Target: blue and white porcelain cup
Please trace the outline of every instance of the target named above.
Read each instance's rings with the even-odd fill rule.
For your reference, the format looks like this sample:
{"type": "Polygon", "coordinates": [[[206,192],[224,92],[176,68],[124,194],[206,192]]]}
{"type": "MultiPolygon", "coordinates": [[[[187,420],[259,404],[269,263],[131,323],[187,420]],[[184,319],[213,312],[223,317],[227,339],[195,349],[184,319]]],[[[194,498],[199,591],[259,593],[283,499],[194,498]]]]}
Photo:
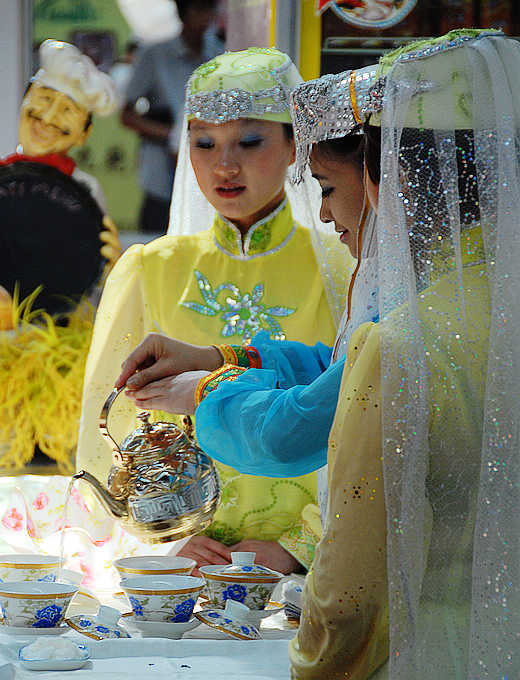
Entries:
{"type": "Polygon", "coordinates": [[[192,615],[195,604],[204,586],[204,579],[191,576],[176,575],[156,577],[145,576],[125,579],[120,584],[122,589],[126,594],[131,605],[136,621],[154,621],[168,623],[180,623],[189,621],[192,615]]]}
{"type": "Polygon", "coordinates": [[[11,581],[45,581],[54,582],[59,573],[60,561],[59,556],[36,554],[0,554],[0,582],[11,581]]]}
{"type": "Polygon", "coordinates": [[[0,610],[3,620],[3,624],[12,627],[37,628],[51,628],[59,626],[62,622],[66,611],[72,598],[78,590],[77,586],[69,584],[43,581],[12,581],[0,584],[0,610]]]}

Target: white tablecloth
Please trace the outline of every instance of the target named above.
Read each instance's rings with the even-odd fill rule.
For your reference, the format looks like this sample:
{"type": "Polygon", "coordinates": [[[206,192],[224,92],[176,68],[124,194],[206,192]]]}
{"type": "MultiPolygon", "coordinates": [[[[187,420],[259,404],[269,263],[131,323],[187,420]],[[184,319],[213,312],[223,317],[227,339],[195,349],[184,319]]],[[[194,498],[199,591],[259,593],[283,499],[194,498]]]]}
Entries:
{"type": "MultiPolygon", "coordinates": [[[[148,678],[159,680],[173,679],[200,680],[216,679],[239,680],[246,677],[258,680],[280,680],[289,678],[289,666],[287,650],[287,640],[257,640],[253,641],[194,639],[171,640],[148,638],[97,642],[88,640],[92,658],[83,669],[74,671],[47,672],[25,670],[16,659],[19,643],[2,635],[0,639],[0,664],[12,662],[15,680],[42,677],[51,680],[61,680],[69,674],[76,680],[84,678],[91,680],[124,680],[128,678],[148,678]]],[[[85,643],[86,637],[70,632],[69,636],[77,642],[85,643]]],[[[1,674],[0,668],[0,680],[4,680],[1,674]]],[[[5,680],[10,680],[9,674],[5,680]]]]}

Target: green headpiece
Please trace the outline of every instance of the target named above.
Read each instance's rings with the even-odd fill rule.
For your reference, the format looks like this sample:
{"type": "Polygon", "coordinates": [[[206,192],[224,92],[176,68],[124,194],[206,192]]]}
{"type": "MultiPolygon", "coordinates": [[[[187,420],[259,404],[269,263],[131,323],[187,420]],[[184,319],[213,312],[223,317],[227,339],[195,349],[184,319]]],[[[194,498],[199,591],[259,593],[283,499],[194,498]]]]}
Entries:
{"type": "MultiPolygon", "coordinates": [[[[380,59],[376,82],[371,92],[370,125],[381,125],[381,119],[384,93],[395,86],[402,92],[404,87],[408,87],[412,95],[402,126],[412,128],[439,129],[464,129],[471,128],[484,121],[473,121],[473,109],[472,92],[474,85],[471,81],[467,51],[458,48],[472,45],[486,38],[505,39],[504,34],[496,30],[466,29],[459,29],[438,38],[417,41],[391,52],[380,59]]],[[[483,69],[479,76],[482,80],[482,88],[488,87],[492,91],[491,76],[483,69]]]]}
{"type": "Polygon", "coordinates": [[[242,118],[251,118],[286,123],[292,123],[288,107],[290,91],[303,80],[298,71],[288,56],[274,48],[250,48],[239,52],[227,52],[198,67],[191,76],[187,84],[185,110],[188,120],[196,118],[213,123],[221,123],[242,118]]]}

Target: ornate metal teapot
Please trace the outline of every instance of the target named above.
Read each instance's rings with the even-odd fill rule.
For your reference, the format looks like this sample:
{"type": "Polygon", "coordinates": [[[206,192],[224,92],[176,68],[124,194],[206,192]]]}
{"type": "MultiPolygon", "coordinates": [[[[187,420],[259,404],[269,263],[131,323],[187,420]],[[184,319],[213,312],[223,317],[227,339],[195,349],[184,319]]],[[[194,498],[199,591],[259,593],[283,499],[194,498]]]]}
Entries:
{"type": "Polygon", "coordinates": [[[148,423],[149,413],[144,411],[137,415],[143,424],[124,439],[119,447],[108,431],[107,421],[111,405],[122,390],[113,390],[103,406],[100,417],[100,430],[113,451],[113,464],[109,473],[107,490],[94,476],[83,470],[74,475],[74,479],[82,479],[91,485],[96,495],[109,514],[118,519],[128,532],[149,543],[168,542],[198,533],[207,527],[211,522],[220,498],[220,490],[218,476],[212,461],[191,438],[192,432],[191,420],[188,416],[184,421],[185,431],[170,422],[148,423]]]}

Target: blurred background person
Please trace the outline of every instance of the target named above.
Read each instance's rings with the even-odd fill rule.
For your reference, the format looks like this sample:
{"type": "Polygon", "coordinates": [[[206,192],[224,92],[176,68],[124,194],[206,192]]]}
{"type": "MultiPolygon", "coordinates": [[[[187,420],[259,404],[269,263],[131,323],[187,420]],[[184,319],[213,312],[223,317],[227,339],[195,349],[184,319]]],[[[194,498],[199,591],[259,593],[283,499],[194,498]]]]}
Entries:
{"type": "Polygon", "coordinates": [[[139,40],[135,38],[131,38],[125,45],[124,51],[119,60],[114,63],[110,71],[110,75],[114,83],[116,90],[119,107],[122,108],[126,102],[126,92],[133,73],[135,59],[139,46],[139,40]]]}
{"type": "Polygon", "coordinates": [[[139,180],[144,193],[139,219],[139,229],[144,232],[165,233],[168,225],[170,201],[176,162],[175,145],[170,138],[171,129],[175,122],[182,114],[185,84],[193,71],[199,66],[223,51],[224,46],[215,33],[215,24],[217,0],[176,0],[179,17],[183,23],[181,34],[175,38],[144,47],[138,53],[134,70],[126,91],[126,102],[121,117],[123,124],[135,130],[141,136],[141,144],[139,164],[139,180]]]}

